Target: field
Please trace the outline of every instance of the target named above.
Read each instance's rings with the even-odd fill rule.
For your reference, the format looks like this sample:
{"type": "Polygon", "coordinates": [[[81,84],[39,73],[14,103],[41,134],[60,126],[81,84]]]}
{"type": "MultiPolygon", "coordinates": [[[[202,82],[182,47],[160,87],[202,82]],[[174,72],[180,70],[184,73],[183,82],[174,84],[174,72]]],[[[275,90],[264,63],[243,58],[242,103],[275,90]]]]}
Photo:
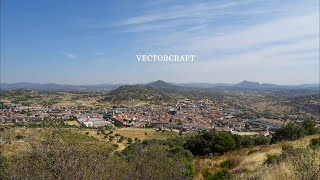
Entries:
{"type": "MultiPolygon", "coordinates": [[[[92,137],[100,142],[104,143],[110,146],[113,144],[117,144],[118,148],[114,149],[119,152],[129,145],[128,140],[130,138],[134,141],[135,139],[141,141],[151,139],[156,139],[163,140],[169,138],[173,138],[178,136],[178,133],[175,131],[163,130],[165,131],[157,131],[156,129],[130,128],[115,128],[105,132],[108,133],[107,138],[105,137],[106,135],[99,133],[96,129],[92,129],[88,128],[87,129],[69,128],[61,128],[60,131],[67,131],[71,133],[81,134],[90,137],[92,137]],[[124,136],[124,140],[122,142],[118,142],[121,136],[124,136]],[[110,136],[115,137],[110,141],[110,136]]],[[[4,135],[8,137],[6,138],[11,138],[12,140],[11,144],[5,144],[3,148],[3,154],[9,155],[25,151],[27,151],[33,143],[40,142],[44,140],[46,136],[46,131],[50,130],[50,128],[35,128],[17,127],[13,127],[4,135]],[[15,138],[20,135],[24,137],[20,139],[15,138]]],[[[67,121],[64,123],[72,125],[77,125],[77,121],[67,121]]],[[[0,125],[4,127],[9,125],[0,125]]]]}

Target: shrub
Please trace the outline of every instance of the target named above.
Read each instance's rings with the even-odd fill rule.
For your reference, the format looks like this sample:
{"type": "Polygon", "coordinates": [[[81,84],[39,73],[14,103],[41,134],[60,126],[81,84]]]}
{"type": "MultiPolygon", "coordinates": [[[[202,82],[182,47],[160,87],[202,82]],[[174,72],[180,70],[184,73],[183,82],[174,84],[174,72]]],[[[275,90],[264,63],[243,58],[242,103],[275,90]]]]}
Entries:
{"type": "Polygon", "coordinates": [[[302,123],[303,128],[305,129],[305,133],[308,135],[313,135],[319,133],[319,129],[315,127],[316,125],[316,123],[314,121],[310,120],[304,120],[302,123]]]}
{"type": "Polygon", "coordinates": [[[269,138],[268,138],[264,136],[260,136],[254,139],[254,145],[264,145],[269,143],[269,138]]]}
{"type": "Polygon", "coordinates": [[[224,168],[220,169],[218,169],[215,173],[208,177],[208,180],[227,180],[232,178],[232,174],[230,173],[228,169],[224,168]]]}
{"type": "Polygon", "coordinates": [[[279,157],[275,154],[267,154],[267,158],[264,163],[267,164],[274,164],[278,163],[279,157]]]}
{"type": "Polygon", "coordinates": [[[248,153],[248,155],[255,153],[261,150],[259,149],[251,149],[248,153]]]}
{"type": "Polygon", "coordinates": [[[187,150],[180,146],[172,146],[174,147],[170,148],[169,152],[175,154],[175,156],[180,157],[182,157],[189,161],[192,161],[193,157],[193,154],[188,150],[187,150]]]}
{"type": "Polygon", "coordinates": [[[294,154],[288,158],[287,158],[290,163],[290,160],[292,164],[295,169],[295,174],[297,175],[298,179],[308,179],[313,180],[320,179],[320,168],[319,155],[320,157],[319,151],[311,148],[298,148],[296,149],[295,150],[295,154],[294,154]]]}
{"type": "Polygon", "coordinates": [[[221,132],[217,133],[213,131],[206,131],[194,136],[193,136],[186,140],[186,142],[184,145],[185,148],[189,150],[194,154],[192,155],[205,155],[214,152],[223,153],[225,152],[236,148],[236,143],[230,133],[226,132],[221,132]]]}
{"type": "Polygon", "coordinates": [[[124,140],[124,136],[121,136],[119,140],[117,141],[120,143],[124,140]]]}
{"type": "Polygon", "coordinates": [[[228,159],[220,163],[219,167],[229,169],[231,169],[235,167],[239,164],[239,161],[238,161],[234,159],[228,159]]]}
{"type": "Polygon", "coordinates": [[[305,135],[305,131],[303,127],[299,125],[293,123],[289,123],[287,124],[282,126],[278,129],[277,129],[275,134],[273,136],[271,140],[271,143],[275,143],[282,140],[295,140],[300,138],[304,136],[305,135]]]}
{"type": "Polygon", "coordinates": [[[202,175],[204,179],[207,179],[211,176],[213,175],[209,172],[208,168],[206,168],[206,169],[202,171],[202,175]]]}
{"type": "Polygon", "coordinates": [[[21,139],[25,136],[23,136],[19,134],[19,135],[16,136],[16,139],[21,139]]]}
{"type": "Polygon", "coordinates": [[[314,138],[310,140],[310,147],[315,148],[319,148],[320,146],[320,138],[314,138]]]}
{"type": "Polygon", "coordinates": [[[133,140],[131,139],[133,138],[129,138],[127,139],[128,143],[130,143],[131,144],[133,140]]]}
{"type": "Polygon", "coordinates": [[[222,154],[223,153],[227,151],[235,149],[236,145],[235,141],[232,137],[230,133],[225,132],[221,132],[219,133],[215,133],[215,135],[213,137],[212,141],[210,145],[210,148],[212,152],[218,152],[222,154]]]}
{"type": "Polygon", "coordinates": [[[241,147],[248,148],[248,147],[252,147],[254,145],[254,141],[251,137],[247,136],[243,136],[241,139],[241,147]]]}
{"type": "Polygon", "coordinates": [[[187,140],[184,146],[187,149],[191,151],[193,155],[204,155],[210,153],[209,145],[207,141],[200,135],[196,135],[188,139],[187,140]]]}
{"type": "Polygon", "coordinates": [[[112,144],[112,147],[118,148],[120,146],[117,144],[112,144]]]}
{"type": "Polygon", "coordinates": [[[117,136],[121,136],[121,134],[117,133],[115,134],[116,138],[117,136]]]}

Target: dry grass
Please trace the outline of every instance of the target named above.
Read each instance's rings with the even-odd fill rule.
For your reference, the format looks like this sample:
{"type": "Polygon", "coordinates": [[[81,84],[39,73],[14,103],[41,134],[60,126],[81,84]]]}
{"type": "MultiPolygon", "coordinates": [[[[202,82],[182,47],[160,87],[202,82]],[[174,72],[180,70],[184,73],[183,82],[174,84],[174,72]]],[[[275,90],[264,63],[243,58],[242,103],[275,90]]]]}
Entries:
{"type": "MultiPolygon", "coordinates": [[[[199,180],[202,179],[201,171],[207,169],[211,172],[215,172],[221,162],[227,159],[236,159],[240,161],[240,164],[232,170],[233,173],[242,176],[248,172],[254,172],[259,171],[264,178],[269,179],[278,179],[273,177],[273,175],[263,175],[262,169],[265,169],[264,163],[267,154],[281,154],[283,145],[286,144],[290,145],[296,148],[299,147],[306,147],[309,143],[312,138],[320,137],[320,135],[312,135],[314,136],[309,136],[299,139],[295,141],[285,141],[277,144],[269,145],[256,146],[252,148],[246,148],[229,152],[221,156],[215,156],[204,158],[196,158],[193,163],[196,171],[195,180],[199,180]],[[252,153],[248,153],[251,151],[252,153]]],[[[270,171],[275,171],[271,173],[278,173],[285,172],[289,171],[291,167],[285,167],[285,165],[281,165],[283,169],[278,171],[277,169],[270,169],[270,171]],[[287,170],[284,169],[287,168],[287,170]]],[[[256,176],[260,176],[258,173],[256,176]]],[[[282,175],[285,176],[285,174],[282,175]]],[[[262,178],[257,178],[260,179],[262,178]]],[[[284,178],[287,179],[289,178],[284,178]]]]}
{"type": "Polygon", "coordinates": [[[65,124],[70,125],[74,125],[78,127],[80,127],[80,125],[78,121],[64,121],[65,124]]]}
{"type": "MultiPolygon", "coordinates": [[[[6,130],[6,132],[12,140],[12,144],[3,144],[2,152],[6,155],[11,155],[26,151],[30,148],[31,144],[36,142],[40,142],[45,139],[46,135],[46,128],[26,128],[16,127],[10,129],[10,132],[6,130]],[[18,135],[25,136],[18,143],[18,139],[14,138],[18,135]]],[[[132,128],[116,128],[110,136],[115,136],[118,132],[122,136],[133,139],[137,138],[142,141],[148,139],[166,139],[170,137],[174,137],[178,136],[178,133],[173,131],[158,132],[154,129],[132,128]]],[[[88,132],[88,136],[93,137],[100,141],[111,145],[114,144],[118,144],[119,147],[115,150],[119,151],[125,149],[129,145],[126,139],[119,143],[117,140],[119,140],[120,136],[116,137],[111,141],[107,138],[105,138],[103,134],[97,134],[97,129],[89,129],[67,128],[62,129],[68,130],[73,133],[79,133],[84,135],[88,132]]],[[[66,123],[71,125],[78,124],[77,121],[66,121],[66,123]]]]}
{"type": "Polygon", "coordinates": [[[260,133],[254,132],[232,132],[232,134],[241,135],[245,135],[252,136],[257,135],[260,133]]]}
{"type": "Polygon", "coordinates": [[[279,163],[281,164],[274,166],[276,165],[263,166],[250,173],[244,173],[237,177],[237,179],[244,180],[252,180],[256,179],[267,180],[298,180],[298,179],[294,172],[294,169],[291,164],[287,163],[279,163]]]}

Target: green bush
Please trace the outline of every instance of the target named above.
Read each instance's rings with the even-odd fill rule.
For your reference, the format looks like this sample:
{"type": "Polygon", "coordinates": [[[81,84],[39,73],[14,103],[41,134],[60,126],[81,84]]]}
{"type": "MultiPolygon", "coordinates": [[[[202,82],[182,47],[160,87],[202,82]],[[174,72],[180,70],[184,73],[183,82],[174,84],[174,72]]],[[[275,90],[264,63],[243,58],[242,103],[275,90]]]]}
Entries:
{"type": "Polygon", "coordinates": [[[121,136],[119,140],[117,141],[120,143],[124,140],[124,136],[121,136]]]}
{"type": "Polygon", "coordinates": [[[260,136],[254,139],[254,145],[264,145],[269,143],[269,138],[268,138],[264,136],[260,136]]]}
{"type": "Polygon", "coordinates": [[[213,137],[212,142],[210,142],[210,148],[212,152],[218,152],[222,154],[223,153],[227,151],[232,150],[236,148],[236,144],[234,139],[232,137],[230,133],[224,132],[218,132],[220,133],[215,133],[215,135],[213,137]]]}
{"type": "Polygon", "coordinates": [[[235,167],[239,164],[239,161],[238,161],[234,159],[228,159],[220,163],[219,167],[229,169],[231,169],[235,167]]]}
{"type": "Polygon", "coordinates": [[[252,147],[254,145],[254,141],[251,137],[247,136],[243,136],[241,139],[241,147],[248,148],[248,147],[252,147]]]}
{"type": "Polygon", "coordinates": [[[310,140],[310,147],[315,148],[319,148],[320,146],[320,138],[314,138],[310,140]]]}
{"type": "Polygon", "coordinates": [[[315,127],[316,125],[316,123],[314,121],[310,120],[304,120],[302,123],[302,125],[305,130],[305,134],[308,135],[313,135],[319,133],[319,129],[315,127]]]}
{"type": "Polygon", "coordinates": [[[213,175],[209,172],[208,168],[206,168],[206,169],[202,171],[202,175],[205,180],[207,179],[211,176],[213,175]]]}
{"type": "Polygon", "coordinates": [[[193,155],[205,155],[211,153],[217,152],[222,154],[227,151],[232,150],[236,148],[236,143],[231,134],[227,132],[223,132],[205,131],[206,132],[201,132],[200,134],[193,136],[187,139],[185,144],[184,145],[185,148],[192,152],[193,155]]]}
{"type": "Polygon", "coordinates": [[[287,124],[282,126],[278,129],[276,131],[271,140],[271,143],[275,143],[282,140],[295,140],[300,138],[304,136],[305,134],[305,130],[303,127],[303,126],[295,124],[296,123],[289,123],[287,124]]]}
{"type": "Polygon", "coordinates": [[[118,148],[120,146],[117,144],[112,144],[112,147],[118,148]]]}
{"type": "Polygon", "coordinates": [[[267,164],[274,164],[278,163],[279,159],[279,157],[275,154],[267,154],[267,158],[264,163],[267,164]]]}
{"type": "Polygon", "coordinates": [[[232,178],[232,174],[230,173],[228,169],[224,168],[220,169],[219,169],[213,174],[206,179],[211,180],[228,180],[232,178]]]}

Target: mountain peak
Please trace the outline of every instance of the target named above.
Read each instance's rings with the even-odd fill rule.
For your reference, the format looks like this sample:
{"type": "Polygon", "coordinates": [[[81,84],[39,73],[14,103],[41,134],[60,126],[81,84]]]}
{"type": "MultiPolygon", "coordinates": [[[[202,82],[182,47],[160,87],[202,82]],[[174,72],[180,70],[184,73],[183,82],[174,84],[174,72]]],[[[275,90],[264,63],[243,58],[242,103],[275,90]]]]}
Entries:
{"type": "Polygon", "coordinates": [[[158,80],[154,82],[152,83],[166,83],[166,82],[162,80],[158,80]]]}
{"type": "Polygon", "coordinates": [[[247,88],[259,88],[260,84],[259,82],[254,82],[245,80],[237,84],[235,84],[236,87],[247,88]]]}
{"type": "Polygon", "coordinates": [[[151,83],[148,85],[157,86],[161,86],[166,85],[164,86],[170,85],[170,84],[162,80],[158,80],[156,81],[151,83]]]}
{"type": "Polygon", "coordinates": [[[158,80],[154,82],[146,85],[147,87],[151,87],[157,89],[157,90],[161,89],[162,90],[166,89],[166,90],[175,88],[179,88],[177,86],[173,85],[162,80],[158,80]]]}

